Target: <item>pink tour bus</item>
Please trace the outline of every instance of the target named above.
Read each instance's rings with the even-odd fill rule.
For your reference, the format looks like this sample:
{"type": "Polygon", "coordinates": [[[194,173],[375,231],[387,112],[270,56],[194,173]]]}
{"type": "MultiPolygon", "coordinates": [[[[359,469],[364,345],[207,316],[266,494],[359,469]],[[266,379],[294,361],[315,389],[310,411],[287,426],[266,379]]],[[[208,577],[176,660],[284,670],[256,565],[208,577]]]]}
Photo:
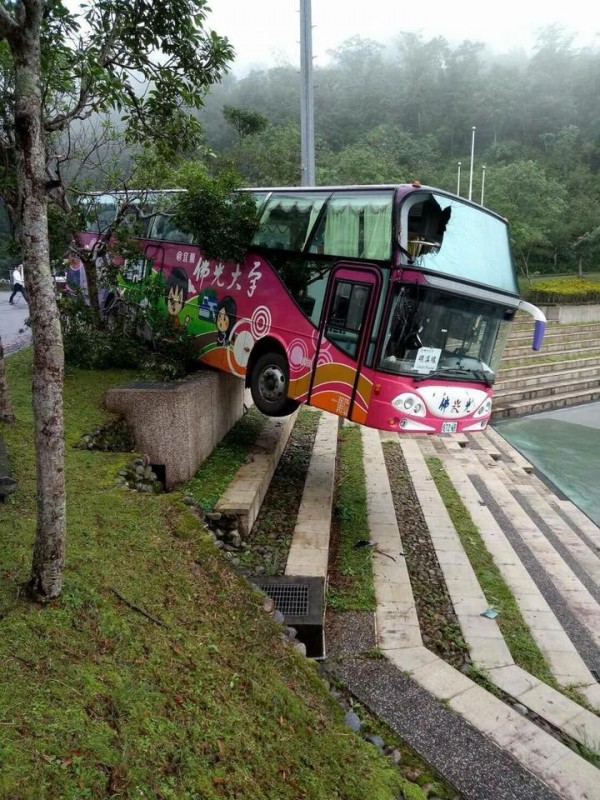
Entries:
{"type": "MultiPolygon", "coordinates": [[[[160,196],[156,213],[146,214],[140,241],[142,257],[124,262],[118,287],[103,293],[106,314],[126,302],[131,290],[160,273],[166,285],[159,309],[195,337],[199,361],[244,379],[260,412],[274,417],[289,414],[302,402],[380,430],[432,433],[477,432],[487,427],[492,409],[493,386],[510,325],[519,308],[535,317],[534,351],[540,348],[546,320],[540,310],[520,299],[506,221],[489,210],[447,192],[417,184],[302,188],[249,189],[260,208],[260,225],[243,263],[207,259],[186,234],[176,229],[164,205],[176,192],[146,192],[144,206],[160,196]]],[[[114,218],[123,196],[118,192],[92,196],[89,230],[80,236],[83,245],[92,248],[99,234],[114,218]]]]}

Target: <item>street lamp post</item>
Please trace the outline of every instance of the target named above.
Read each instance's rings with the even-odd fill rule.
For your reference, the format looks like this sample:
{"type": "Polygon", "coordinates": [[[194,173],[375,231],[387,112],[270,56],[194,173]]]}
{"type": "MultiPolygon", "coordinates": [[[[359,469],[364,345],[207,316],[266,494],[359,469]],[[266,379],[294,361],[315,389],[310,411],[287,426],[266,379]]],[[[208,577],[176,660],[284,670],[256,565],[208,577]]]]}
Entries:
{"type": "Polygon", "coordinates": [[[469,187],[468,198],[470,202],[472,198],[473,173],[474,159],[474,150],[475,134],[476,128],[474,125],[472,128],[471,157],[470,164],[470,172],[469,187]]]}
{"type": "Polygon", "coordinates": [[[482,174],[481,195],[481,203],[480,203],[483,207],[484,201],[485,178],[486,168],[485,164],[482,168],[482,174]]]}
{"type": "Polygon", "coordinates": [[[460,196],[460,192],[461,172],[461,161],[458,161],[457,164],[458,167],[457,172],[457,187],[456,194],[460,196]]]}

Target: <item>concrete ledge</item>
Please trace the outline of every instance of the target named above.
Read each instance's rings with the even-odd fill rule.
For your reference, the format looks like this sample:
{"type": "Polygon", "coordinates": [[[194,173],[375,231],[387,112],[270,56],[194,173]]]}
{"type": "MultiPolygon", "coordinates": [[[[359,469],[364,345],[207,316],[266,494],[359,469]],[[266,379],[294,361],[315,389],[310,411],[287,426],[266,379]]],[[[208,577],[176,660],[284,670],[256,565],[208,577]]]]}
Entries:
{"type": "Polygon", "coordinates": [[[335,466],[337,447],[338,424],[339,418],[324,411],[319,423],[305,485],[286,565],[286,575],[291,576],[320,577],[327,581],[327,573],[332,510],[334,491],[335,466]]]}
{"type": "Polygon", "coordinates": [[[137,381],[109,390],[105,399],[106,409],[123,417],[131,428],[139,451],[147,455],[153,465],[165,466],[165,485],[170,488],[191,478],[218,443],[242,415],[244,410],[244,381],[222,372],[203,371],[179,381],[167,382],[137,381]]]}
{"type": "Polygon", "coordinates": [[[246,536],[252,528],[257,516],[271,480],[295,422],[298,411],[284,418],[269,418],[265,428],[250,452],[252,459],[239,469],[229,487],[215,506],[215,512],[239,516],[239,531],[242,536],[246,536]]]}
{"type": "Polygon", "coordinates": [[[596,303],[573,305],[540,305],[540,307],[545,314],[548,321],[563,323],[577,323],[595,321],[600,321],[600,304],[596,303]]]}

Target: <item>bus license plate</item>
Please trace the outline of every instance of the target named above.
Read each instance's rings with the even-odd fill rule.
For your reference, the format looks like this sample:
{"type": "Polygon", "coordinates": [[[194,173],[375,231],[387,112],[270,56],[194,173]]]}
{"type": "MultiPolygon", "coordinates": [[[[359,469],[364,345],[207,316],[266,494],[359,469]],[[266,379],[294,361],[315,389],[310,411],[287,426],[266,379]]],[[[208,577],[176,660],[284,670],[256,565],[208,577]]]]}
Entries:
{"type": "Polygon", "coordinates": [[[443,422],[442,425],[441,432],[444,433],[455,433],[457,429],[457,422],[443,422]]]}

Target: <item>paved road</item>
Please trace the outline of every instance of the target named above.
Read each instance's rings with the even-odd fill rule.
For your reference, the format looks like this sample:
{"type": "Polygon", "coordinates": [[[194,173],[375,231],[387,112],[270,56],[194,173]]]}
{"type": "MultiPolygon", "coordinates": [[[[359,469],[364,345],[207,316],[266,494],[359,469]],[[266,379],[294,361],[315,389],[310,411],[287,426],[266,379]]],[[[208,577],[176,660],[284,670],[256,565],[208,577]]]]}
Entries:
{"type": "Polygon", "coordinates": [[[0,289],[0,335],[3,345],[6,354],[13,352],[21,347],[26,346],[31,340],[31,332],[29,328],[24,325],[29,313],[28,307],[23,298],[18,294],[14,306],[8,303],[11,292],[5,289],[0,289]]]}

